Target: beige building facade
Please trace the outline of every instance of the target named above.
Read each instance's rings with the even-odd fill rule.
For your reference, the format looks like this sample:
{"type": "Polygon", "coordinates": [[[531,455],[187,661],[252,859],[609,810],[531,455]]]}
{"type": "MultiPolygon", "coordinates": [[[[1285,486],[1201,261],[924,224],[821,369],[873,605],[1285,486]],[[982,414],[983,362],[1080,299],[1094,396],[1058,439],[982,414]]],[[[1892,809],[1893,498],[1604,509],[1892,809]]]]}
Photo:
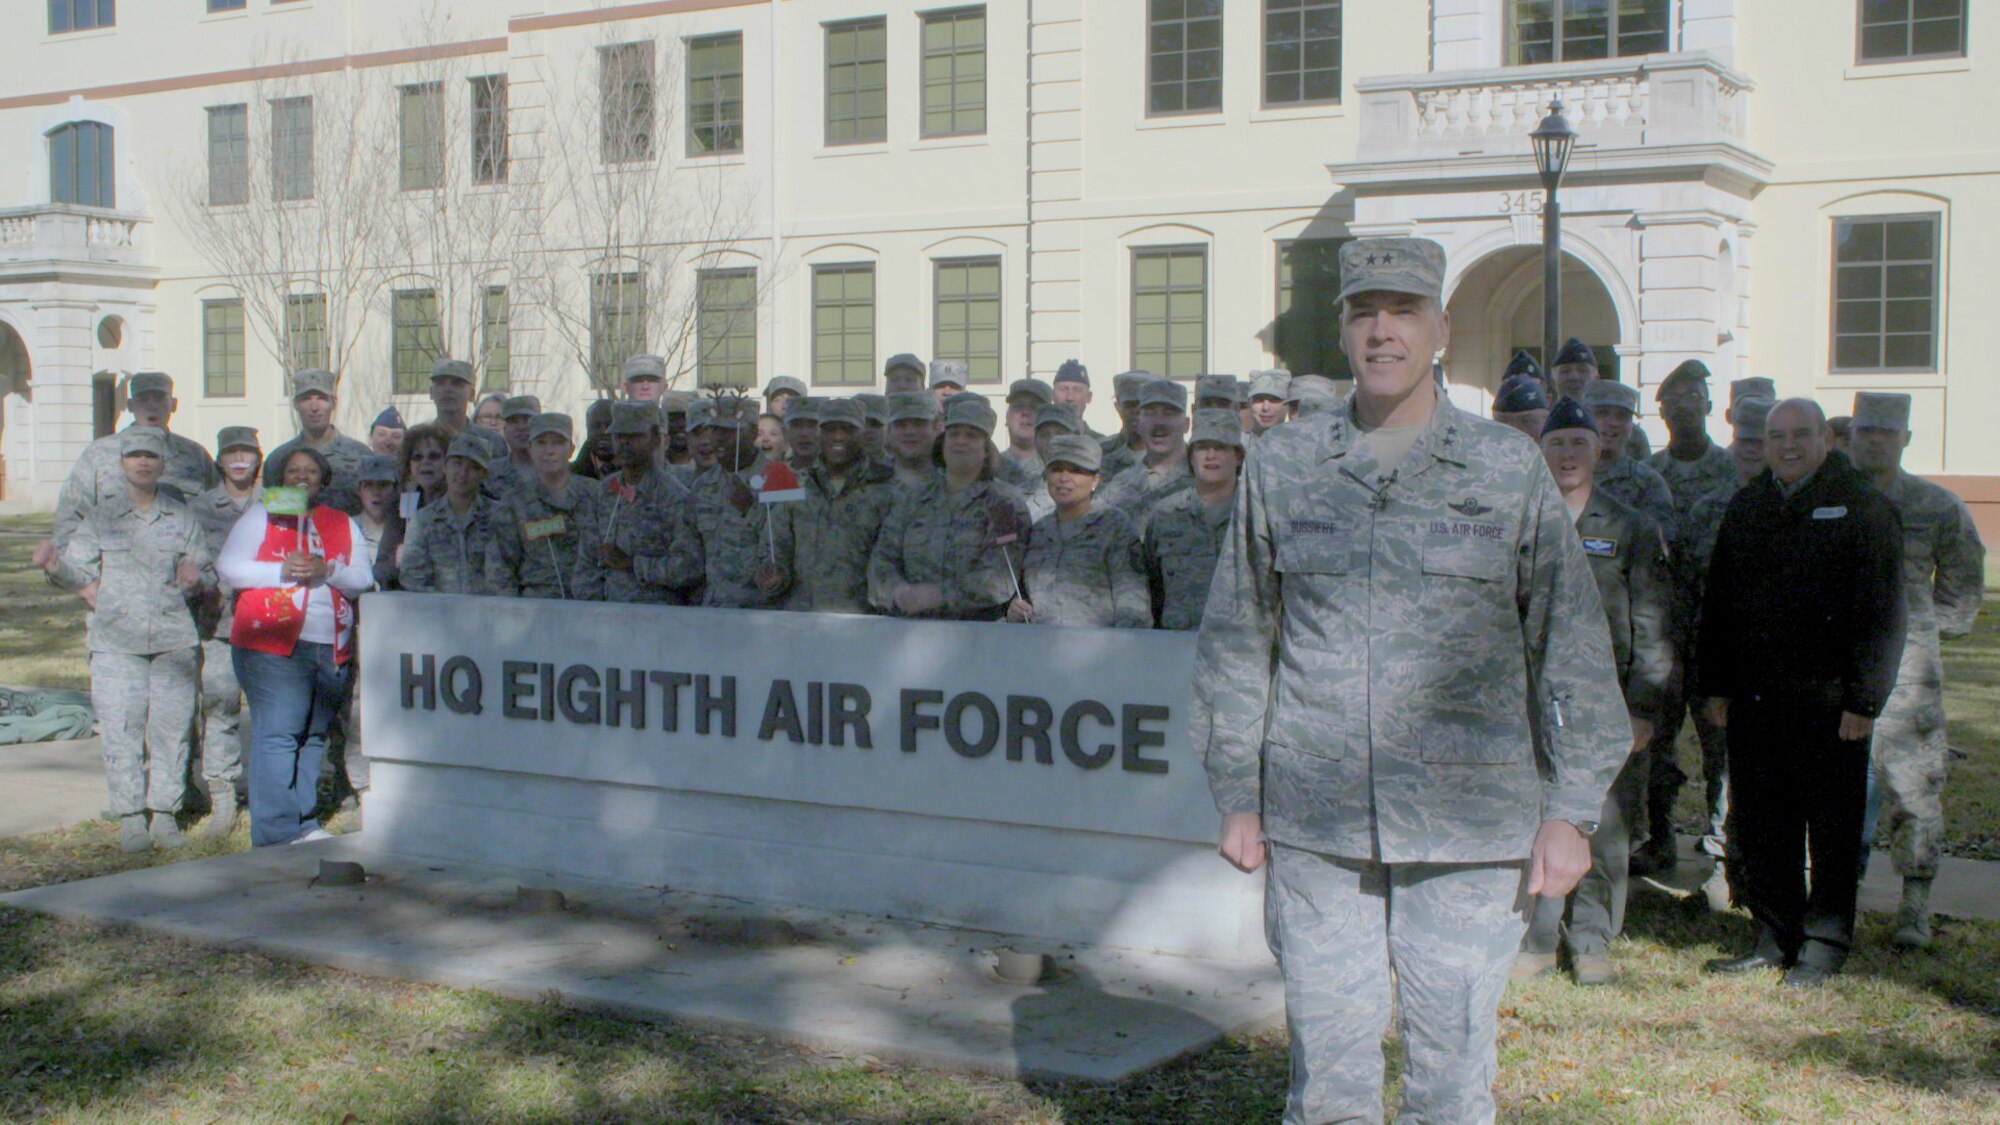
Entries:
{"type": "Polygon", "coordinates": [[[797,375],[833,394],[878,387],[882,361],[896,352],[966,360],[983,390],[1081,358],[1099,391],[1092,420],[1109,421],[1109,376],[1135,366],[1180,377],[1274,366],[1334,373],[1331,261],[1342,239],[1383,233],[1434,237],[1448,248],[1453,343],[1442,359],[1455,399],[1481,409],[1513,349],[1541,347],[1541,193],[1526,137],[1558,94],[1581,136],[1564,185],[1563,330],[1592,344],[1605,368],[1646,391],[1689,357],[1727,379],[1760,374],[1841,414],[1859,389],[1911,392],[1917,429],[1907,463],[1982,505],[2000,502],[2000,448],[1985,435],[2000,402],[1982,359],[2000,351],[2000,318],[1979,315],[2000,268],[1976,247],[2000,242],[2000,145],[1975,108],[2000,101],[2000,33],[1971,0],[1430,0],[1023,0],[959,6],[852,0],[663,0],[640,3],[313,0],[0,0],[0,149],[16,156],[0,174],[0,438],[8,508],[47,508],[77,451],[115,422],[124,374],[155,367],[177,377],[179,430],[206,441],[223,424],[256,424],[270,445],[291,436],[284,372],[323,361],[342,371],[341,426],[355,433],[388,402],[419,422],[431,356],[473,357],[486,380],[579,412],[629,351],[659,351],[686,387],[797,375]]]}

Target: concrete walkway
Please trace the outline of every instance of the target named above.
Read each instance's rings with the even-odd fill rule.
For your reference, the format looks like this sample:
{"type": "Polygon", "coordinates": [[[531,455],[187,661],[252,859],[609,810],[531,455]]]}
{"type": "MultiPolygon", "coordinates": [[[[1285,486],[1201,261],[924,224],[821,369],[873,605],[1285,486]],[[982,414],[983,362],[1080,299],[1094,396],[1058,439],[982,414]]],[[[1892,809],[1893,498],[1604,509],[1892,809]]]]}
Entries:
{"type": "Polygon", "coordinates": [[[100,739],[95,738],[0,747],[0,838],[55,830],[97,818],[108,803],[100,739]]]}

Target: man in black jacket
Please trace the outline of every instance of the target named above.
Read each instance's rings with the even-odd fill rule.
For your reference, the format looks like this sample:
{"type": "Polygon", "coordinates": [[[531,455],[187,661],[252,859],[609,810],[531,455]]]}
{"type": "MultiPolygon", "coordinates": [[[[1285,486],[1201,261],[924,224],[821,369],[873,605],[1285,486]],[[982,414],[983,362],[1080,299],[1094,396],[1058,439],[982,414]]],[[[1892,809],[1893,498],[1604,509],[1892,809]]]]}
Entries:
{"type": "Polygon", "coordinates": [[[1697,664],[1709,719],[1729,734],[1732,856],[1743,866],[1742,897],[1758,926],[1756,946],[1747,956],[1708,962],[1707,971],[1725,973],[1786,966],[1786,987],[1812,987],[1837,972],[1852,944],[1869,737],[1894,683],[1904,635],[1905,604],[1900,579],[1901,528],[1895,509],[1841,453],[1831,452],[1824,412],[1808,399],[1778,403],[1767,416],[1765,471],[1737,493],[1725,514],[1708,575],[1697,664]],[[1812,860],[1810,893],[1804,877],[1808,837],[1812,860]]]}

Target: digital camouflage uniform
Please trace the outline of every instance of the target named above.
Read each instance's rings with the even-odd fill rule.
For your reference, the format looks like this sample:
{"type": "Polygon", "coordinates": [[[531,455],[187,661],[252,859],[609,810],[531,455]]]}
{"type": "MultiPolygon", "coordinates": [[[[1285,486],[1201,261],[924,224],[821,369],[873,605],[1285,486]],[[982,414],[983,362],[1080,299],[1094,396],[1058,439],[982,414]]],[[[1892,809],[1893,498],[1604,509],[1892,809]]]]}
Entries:
{"type": "Polygon", "coordinates": [[[1230,526],[1234,500],[1211,506],[1204,502],[1195,490],[1190,488],[1160,503],[1154,510],[1145,530],[1141,555],[1157,626],[1162,629],[1191,630],[1199,627],[1208,598],[1211,581],[1222,544],[1230,526]]]}
{"type": "Polygon", "coordinates": [[[1105,482],[1097,499],[1097,505],[1122,511],[1137,529],[1143,532],[1153,509],[1162,502],[1191,489],[1193,480],[1184,451],[1156,469],[1139,460],[1115,476],[1105,475],[1105,482]]]}
{"type": "Polygon", "coordinates": [[[1273,848],[1266,892],[1266,929],[1284,972],[1293,1064],[1287,1123],[1381,1119],[1382,1053],[1394,968],[1405,1048],[1404,1118],[1431,1121],[1492,1120],[1497,1006],[1526,924],[1524,863],[1543,820],[1594,820],[1631,742],[1605,621],[1582,546],[1539,452],[1511,429],[1466,415],[1443,398],[1395,472],[1358,451],[1353,402],[1266,432],[1249,453],[1198,642],[1190,731],[1221,813],[1258,812],[1273,848]]]}
{"type": "Polygon", "coordinates": [[[1034,608],[1034,623],[1044,625],[1131,628],[1150,628],[1152,620],[1145,582],[1138,565],[1139,539],[1129,520],[1118,510],[1096,505],[1081,519],[1065,526],[1054,513],[1034,523],[1022,575],[1023,595],[1034,608]]]}
{"type": "Polygon", "coordinates": [[[582,589],[580,547],[590,528],[603,525],[607,489],[602,482],[571,473],[561,497],[550,494],[535,477],[527,478],[508,492],[495,511],[500,557],[500,582],[506,592],[529,598],[581,600],[601,595],[601,584],[588,591],[582,589]]]}
{"type": "Polygon", "coordinates": [[[995,474],[997,478],[1013,486],[1025,496],[1044,487],[1044,466],[1039,454],[1031,454],[1025,458],[1015,456],[1011,451],[1002,449],[998,458],[1000,467],[995,474]]]}
{"type": "Polygon", "coordinates": [[[1699,625],[1709,562],[1713,554],[1724,514],[1740,487],[1733,478],[1694,503],[1673,542],[1669,561],[1673,573],[1674,627],[1685,660],[1679,670],[1684,698],[1691,698],[1696,705],[1692,709],[1702,754],[1705,806],[1708,813],[1708,829],[1700,844],[1702,851],[1718,860],[1726,857],[1727,777],[1726,731],[1707,722],[1700,713],[1699,700],[1691,688],[1698,678],[1693,656],[1698,649],[1699,625]]]}
{"type": "MultiPolygon", "coordinates": [[[[127,483],[121,467],[123,430],[92,442],[78,458],[60,492],[55,506],[52,539],[58,549],[64,548],[79,522],[100,502],[127,497],[127,483]]],[[[216,484],[220,478],[211,455],[199,443],[170,432],[166,432],[166,467],[160,482],[160,489],[184,500],[194,497],[216,484]]]]}
{"type": "Polygon", "coordinates": [[[303,433],[279,446],[268,455],[264,464],[262,480],[278,481],[277,474],[286,457],[300,448],[313,448],[326,458],[333,472],[332,479],[325,484],[316,502],[350,515],[358,514],[360,507],[358,493],[358,476],[362,460],[373,452],[367,444],[335,431],[324,445],[311,446],[303,433]]]}
{"type": "Polygon", "coordinates": [[[793,581],[784,606],[792,610],[863,614],[874,612],[868,597],[868,568],[873,549],[897,495],[891,468],[859,457],[836,484],[822,460],[800,477],[807,498],[779,505],[778,517],[788,522],[791,551],[786,567],[793,581]]]}
{"type": "Polygon", "coordinates": [[[921,488],[900,493],[878,537],[869,566],[870,599],[883,612],[895,613],[894,596],[899,584],[936,584],[943,589],[944,605],[922,616],[951,619],[998,619],[1013,596],[1031,530],[1019,491],[999,481],[979,481],[953,493],[941,471],[921,488]],[[1002,545],[995,540],[1012,535],[1013,540],[1002,545]]]}
{"type": "Polygon", "coordinates": [[[720,465],[698,479],[695,490],[694,518],[699,531],[707,584],[701,604],[720,607],[775,608],[781,605],[786,591],[765,592],[754,581],[760,568],[791,556],[789,521],[780,517],[775,505],[757,502],[752,478],[759,478],[769,460],[760,452],[755,459],[734,473],[720,465]],[[751,502],[740,510],[732,501],[732,495],[740,495],[737,485],[751,494],[751,502]]]}
{"type": "Polygon", "coordinates": [[[676,477],[654,467],[634,483],[627,486],[622,469],[606,477],[600,491],[589,502],[587,515],[580,504],[575,517],[580,525],[572,598],[636,604],[697,605],[704,577],[703,543],[695,522],[694,492],[676,477]],[[599,547],[609,542],[633,557],[631,571],[613,570],[602,563],[599,547]]]}
{"type": "Polygon", "coordinates": [[[1142,463],[1143,447],[1135,451],[1129,444],[1127,434],[1121,430],[1102,439],[1101,448],[1102,457],[1100,471],[1101,478],[1108,483],[1125,471],[1142,463]]]}
{"type": "Polygon", "coordinates": [[[1613,498],[1649,517],[1671,541],[1677,530],[1674,496],[1659,473],[1627,457],[1620,456],[1606,465],[1600,465],[1596,472],[1593,488],[1602,490],[1613,498]]]}
{"type": "Polygon", "coordinates": [[[1736,468],[1728,448],[1711,442],[1703,453],[1693,461],[1682,461],[1673,456],[1670,450],[1663,450],[1646,459],[1645,465],[1658,473],[1668,487],[1677,526],[1685,522],[1699,500],[1720,488],[1735,483],[1736,468]]]}
{"type": "Polygon", "coordinates": [[[455,513],[448,497],[420,510],[407,526],[399,579],[401,589],[406,591],[489,596],[512,595],[503,573],[498,530],[499,513],[494,500],[482,493],[476,496],[463,514],[455,513]]]}
{"type": "MultiPolygon", "coordinates": [[[[235,673],[229,640],[233,621],[234,591],[220,584],[199,603],[203,609],[196,614],[201,643],[201,746],[203,779],[212,790],[221,784],[239,788],[243,782],[242,753],[245,733],[242,728],[243,696],[235,673]]],[[[231,529],[248,505],[261,496],[261,487],[254,487],[240,500],[230,496],[225,486],[219,484],[202,493],[189,505],[202,531],[204,550],[210,560],[218,557],[231,529]]]]}
{"type": "Polygon", "coordinates": [[[199,692],[199,637],[188,599],[176,580],[177,565],[185,560],[201,570],[205,587],[216,581],[200,523],[185,502],[161,488],[150,507],[138,511],[124,493],[95,503],[75,528],[50,579],[71,591],[97,582],[96,609],[88,614],[86,646],[90,661],[92,705],[99,719],[111,816],[176,812],[184,795],[191,725],[199,692]]]}

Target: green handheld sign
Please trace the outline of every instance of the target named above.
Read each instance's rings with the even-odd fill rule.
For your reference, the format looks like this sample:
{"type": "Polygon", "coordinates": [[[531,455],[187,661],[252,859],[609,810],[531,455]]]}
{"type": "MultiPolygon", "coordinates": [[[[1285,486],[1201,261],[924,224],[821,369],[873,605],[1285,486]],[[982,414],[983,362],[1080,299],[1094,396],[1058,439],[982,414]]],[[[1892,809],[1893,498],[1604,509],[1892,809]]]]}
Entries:
{"type": "Polygon", "coordinates": [[[262,503],[269,514],[283,516],[304,516],[310,505],[307,492],[304,488],[294,487],[273,487],[265,489],[262,498],[262,503]]]}

